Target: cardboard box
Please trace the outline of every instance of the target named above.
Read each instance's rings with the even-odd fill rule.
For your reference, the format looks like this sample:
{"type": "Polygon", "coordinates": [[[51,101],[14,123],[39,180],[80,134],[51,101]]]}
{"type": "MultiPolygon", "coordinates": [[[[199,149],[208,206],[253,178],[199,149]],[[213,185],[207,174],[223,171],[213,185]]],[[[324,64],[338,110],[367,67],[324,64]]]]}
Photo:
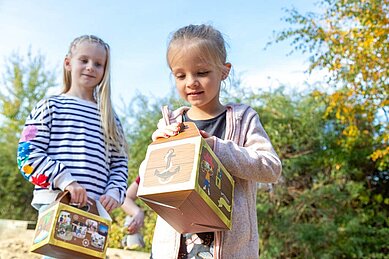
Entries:
{"type": "Polygon", "coordinates": [[[56,201],[52,204],[39,216],[32,245],[30,249],[31,252],[37,253],[61,259],[76,258],[105,258],[108,241],[108,234],[111,224],[111,218],[99,201],[95,201],[89,198],[86,206],[82,208],[77,208],[69,205],[70,197],[67,191],[59,195],[56,201]]]}
{"type": "Polygon", "coordinates": [[[160,138],[149,145],[145,160],[145,165],[140,170],[141,179],[137,195],[150,207],[180,233],[196,233],[231,229],[234,186],[234,180],[221,163],[207,143],[202,137],[194,123],[190,122],[184,122],[184,131],[175,136],[165,139],[160,138]]]}

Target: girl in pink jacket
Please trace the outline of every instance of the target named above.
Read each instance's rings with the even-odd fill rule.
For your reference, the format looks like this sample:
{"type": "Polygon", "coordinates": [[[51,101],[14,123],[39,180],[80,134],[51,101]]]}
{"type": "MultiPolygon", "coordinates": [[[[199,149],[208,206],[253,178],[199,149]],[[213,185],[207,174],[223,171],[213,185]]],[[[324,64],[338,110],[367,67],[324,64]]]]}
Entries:
{"type": "Polygon", "coordinates": [[[276,154],[255,110],[245,104],[231,104],[223,105],[219,99],[221,83],[228,77],[232,65],[225,60],[227,56],[223,37],[219,31],[208,25],[189,25],[178,30],[172,35],[167,52],[167,60],[175,80],[177,90],[181,97],[190,104],[190,107],[182,107],[176,110],[168,112],[169,122],[161,119],[158,125],[158,129],[153,133],[152,139],[165,138],[178,134],[181,122],[188,121],[194,122],[207,142],[235,181],[234,199],[231,231],[226,231],[203,233],[192,233],[180,234],[160,217],[158,217],[154,234],[152,248],[152,258],[158,259],[181,258],[258,258],[259,248],[256,209],[257,183],[275,183],[281,174],[281,162],[276,154]]]}

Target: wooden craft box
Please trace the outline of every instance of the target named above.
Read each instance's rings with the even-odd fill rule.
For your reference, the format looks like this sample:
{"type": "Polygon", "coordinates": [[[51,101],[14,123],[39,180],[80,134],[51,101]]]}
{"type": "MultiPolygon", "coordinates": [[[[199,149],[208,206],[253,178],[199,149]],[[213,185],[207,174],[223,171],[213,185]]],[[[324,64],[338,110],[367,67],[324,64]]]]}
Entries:
{"type": "Polygon", "coordinates": [[[234,186],[234,180],[221,163],[207,143],[202,137],[194,123],[185,122],[183,131],[176,136],[165,139],[160,138],[149,145],[144,164],[140,170],[141,179],[137,195],[141,199],[159,215],[180,233],[196,233],[231,229],[234,186]]]}
{"type": "Polygon", "coordinates": [[[108,241],[108,234],[111,224],[111,218],[99,202],[88,198],[88,203],[84,208],[80,209],[69,205],[70,196],[65,192],[39,216],[32,245],[29,251],[60,259],[77,258],[105,258],[108,241]]]}

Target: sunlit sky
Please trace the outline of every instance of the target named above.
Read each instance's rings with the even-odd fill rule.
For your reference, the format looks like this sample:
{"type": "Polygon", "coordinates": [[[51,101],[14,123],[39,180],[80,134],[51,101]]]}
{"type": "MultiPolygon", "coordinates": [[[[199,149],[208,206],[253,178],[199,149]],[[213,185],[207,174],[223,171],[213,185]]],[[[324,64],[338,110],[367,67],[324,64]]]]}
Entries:
{"type": "Polygon", "coordinates": [[[282,8],[294,7],[303,13],[317,9],[312,0],[296,0],[292,1],[282,0],[220,1],[201,0],[191,1],[187,0],[151,1],[114,1],[38,0],[34,1],[24,0],[0,0],[0,73],[4,74],[5,60],[15,51],[25,55],[30,46],[33,54],[40,53],[47,57],[47,69],[55,69],[58,73],[58,83],[61,84],[63,59],[70,43],[74,38],[83,34],[94,34],[100,37],[112,47],[112,93],[114,102],[119,102],[121,98],[125,101],[133,97],[137,91],[152,96],[166,94],[173,86],[173,81],[166,63],[165,54],[169,34],[184,25],[205,23],[213,25],[223,33],[228,44],[228,61],[232,63],[235,74],[240,75],[245,87],[260,88],[273,88],[282,85],[298,88],[302,87],[307,80],[311,82],[314,78],[302,72],[307,68],[307,57],[298,53],[288,56],[291,47],[289,42],[277,43],[264,50],[265,44],[272,39],[273,32],[290,26],[280,19],[287,14],[282,8]]]}

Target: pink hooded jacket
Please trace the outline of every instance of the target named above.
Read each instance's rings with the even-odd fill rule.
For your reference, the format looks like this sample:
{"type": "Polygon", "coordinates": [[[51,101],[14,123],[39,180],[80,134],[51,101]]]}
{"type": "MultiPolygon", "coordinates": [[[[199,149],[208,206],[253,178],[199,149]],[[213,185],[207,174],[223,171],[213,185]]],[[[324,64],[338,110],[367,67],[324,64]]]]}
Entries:
{"type": "MultiPolygon", "coordinates": [[[[282,168],[280,160],[275,152],[267,135],[260,122],[257,112],[249,106],[242,104],[227,104],[225,140],[214,137],[214,151],[224,166],[234,178],[235,182],[234,201],[232,220],[232,229],[228,231],[215,232],[214,258],[221,258],[225,259],[234,258],[259,258],[259,244],[256,209],[257,183],[275,183],[280,176],[282,168]]],[[[158,217],[154,234],[152,248],[152,257],[155,259],[176,259],[178,254],[180,242],[180,234],[176,231],[160,217],[158,217]]],[[[189,107],[181,107],[173,112],[169,112],[170,123],[178,122],[182,122],[182,113],[189,107]]],[[[165,123],[163,119],[158,124],[158,128],[165,127],[165,123]]]]}

